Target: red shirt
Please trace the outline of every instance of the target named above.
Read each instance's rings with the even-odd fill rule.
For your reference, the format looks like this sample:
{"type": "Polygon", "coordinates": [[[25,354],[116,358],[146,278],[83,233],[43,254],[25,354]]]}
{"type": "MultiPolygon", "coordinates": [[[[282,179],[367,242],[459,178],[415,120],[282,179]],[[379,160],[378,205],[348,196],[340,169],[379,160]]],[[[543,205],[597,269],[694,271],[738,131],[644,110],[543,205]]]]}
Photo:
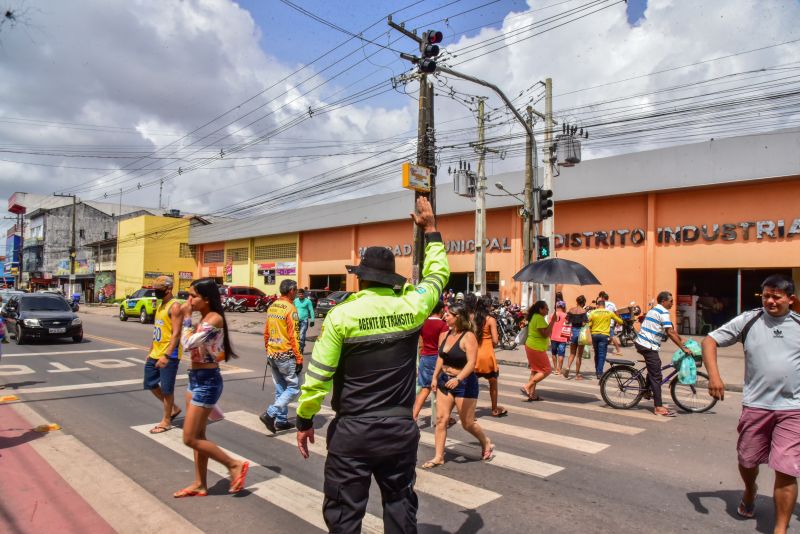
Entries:
{"type": "Polygon", "coordinates": [[[445,321],[437,317],[429,317],[424,323],[421,330],[421,337],[423,342],[421,351],[421,355],[424,356],[438,355],[439,343],[440,334],[449,330],[445,321]]]}

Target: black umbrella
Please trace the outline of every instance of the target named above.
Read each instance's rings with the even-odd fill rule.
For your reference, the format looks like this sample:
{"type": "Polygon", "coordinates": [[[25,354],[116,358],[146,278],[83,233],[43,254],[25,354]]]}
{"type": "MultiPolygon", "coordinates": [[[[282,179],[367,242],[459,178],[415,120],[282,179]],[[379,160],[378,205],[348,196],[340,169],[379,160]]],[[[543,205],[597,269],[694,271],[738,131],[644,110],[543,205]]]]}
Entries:
{"type": "Polygon", "coordinates": [[[574,261],[558,258],[549,258],[537,261],[526,266],[513,276],[514,280],[521,282],[531,282],[543,284],[593,285],[601,283],[596,276],[584,266],[574,261]]]}

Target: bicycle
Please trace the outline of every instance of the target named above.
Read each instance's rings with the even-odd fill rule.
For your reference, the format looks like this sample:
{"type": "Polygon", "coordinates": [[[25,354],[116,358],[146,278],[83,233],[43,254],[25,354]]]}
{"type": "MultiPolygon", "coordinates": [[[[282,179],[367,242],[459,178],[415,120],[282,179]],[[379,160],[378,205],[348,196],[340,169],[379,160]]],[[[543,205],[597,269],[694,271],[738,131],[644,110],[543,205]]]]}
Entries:
{"type": "MultiPolygon", "coordinates": [[[[600,381],[601,396],[608,405],[616,409],[629,409],[635,407],[645,395],[651,392],[644,375],[646,365],[639,369],[635,368],[636,363],[630,360],[618,359],[606,359],[613,366],[603,374],[600,381]]],[[[675,404],[681,409],[690,413],[700,413],[708,411],[716,404],[717,400],[708,394],[708,375],[698,370],[696,384],[681,384],[677,376],[678,370],[672,362],[662,367],[662,371],[673,370],[668,376],[663,379],[660,386],[670,382],[670,394],[675,404]]],[[[703,362],[695,358],[698,368],[703,362]]],[[[642,364],[645,360],[639,360],[642,364]]]]}

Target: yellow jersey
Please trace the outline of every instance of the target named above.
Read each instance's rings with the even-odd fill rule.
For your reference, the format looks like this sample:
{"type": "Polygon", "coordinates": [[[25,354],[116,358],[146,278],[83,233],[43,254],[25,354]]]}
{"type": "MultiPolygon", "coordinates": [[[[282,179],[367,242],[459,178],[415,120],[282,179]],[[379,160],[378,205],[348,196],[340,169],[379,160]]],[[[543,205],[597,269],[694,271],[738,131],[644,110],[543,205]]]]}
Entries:
{"type": "Polygon", "coordinates": [[[612,319],[621,324],[624,322],[618,315],[604,308],[598,308],[589,312],[588,315],[589,322],[588,323],[591,330],[591,334],[601,334],[608,335],[610,334],[611,322],[612,319]]]}
{"type": "Polygon", "coordinates": [[[180,340],[176,345],[172,353],[168,355],[166,353],[173,335],[172,322],[169,313],[170,307],[179,301],[171,299],[167,303],[159,302],[154,315],[154,325],[152,346],[149,357],[153,359],[159,359],[163,356],[180,359],[182,355],[182,350],[180,340]]]}

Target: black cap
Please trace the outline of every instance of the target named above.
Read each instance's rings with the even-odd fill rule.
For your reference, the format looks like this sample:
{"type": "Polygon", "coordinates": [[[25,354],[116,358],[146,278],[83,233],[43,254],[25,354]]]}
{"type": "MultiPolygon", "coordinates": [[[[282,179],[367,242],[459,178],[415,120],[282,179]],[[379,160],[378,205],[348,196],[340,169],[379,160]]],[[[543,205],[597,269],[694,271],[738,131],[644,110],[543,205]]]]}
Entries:
{"type": "Polygon", "coordinates": [[[406,278],[400,275],[395,272],[395,257],[391,250],[384,247],[377,246],[373,246],[366,249],[359,265],[347,265],[346,269],[348,273],[355,274],[359,279],[377,282],[394,286],[401,286],[405,284],[406,278]]]}

